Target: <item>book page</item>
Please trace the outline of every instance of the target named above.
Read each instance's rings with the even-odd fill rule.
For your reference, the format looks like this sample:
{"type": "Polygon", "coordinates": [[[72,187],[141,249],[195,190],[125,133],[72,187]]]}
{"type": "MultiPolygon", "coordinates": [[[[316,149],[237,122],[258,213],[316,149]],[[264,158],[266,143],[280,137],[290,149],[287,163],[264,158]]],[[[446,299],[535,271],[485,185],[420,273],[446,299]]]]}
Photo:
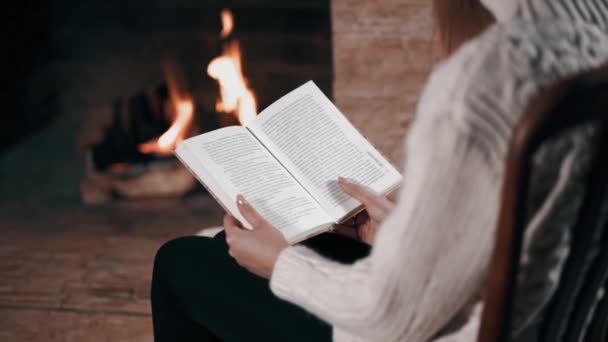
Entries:
{"type": "Polygon", "coordinates": [[[401,180],[401,175],[349,122],[313,82],[308,82],[279,100],[262,112],[258,118],[249,128],[255,135],[316,199],[335,221],[339,221],[356,209],[360,204],[342,192],[337,183],[338,176],[342,176],[379,194],[384,194],[397,187],[401,180]]]}
{"type": "MultiPolygon", "coordinates": [[[[211,189],[229,212],[245,224],[235,204],[237,194],[242,194],[262,216],[283,233],[289,241],[311,230],[323,226],[327,227],[332,220],[320,207],[310,195],[252,135],[246,128],[235,126],[218,130],[189,139],[180,145],[180,149],[187,149],[186,155],[196,156],[200,165],[205,171],[200,176],[209,188],[215,187],[220,189],[211,189]]],[[[185,154],[178,150],[178,154],[185,154]]]]}

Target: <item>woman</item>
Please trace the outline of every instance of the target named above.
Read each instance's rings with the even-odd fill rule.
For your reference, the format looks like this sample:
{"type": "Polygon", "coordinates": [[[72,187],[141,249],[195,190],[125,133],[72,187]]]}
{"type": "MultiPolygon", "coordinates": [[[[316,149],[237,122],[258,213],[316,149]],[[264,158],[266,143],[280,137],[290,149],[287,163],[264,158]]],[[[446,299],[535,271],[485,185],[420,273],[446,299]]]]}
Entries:
{"type": "MultiPolygon", "coordinates": [[[[246,232],[234,218],[227,216],[224,221],[225,235],[210,239],[192,237],[175,240],[162,247],[156,257],[152,293],[155,341],[225,340],[306,341],[392,341],[427,341],[443,335],[446,340],[473,341],[477,309],[465,329],[458,330],[458,324],[453,324],[477,298],[491,252],[506,150],[515,125],[530,99],[541,89],[559,80],[608,62],[608,4],[606,0],[480,0],[497,22],[482,33],[488,21],[476,0],[437,0],[435,13],[443,47],[450,56],[433,73],[420,101],[417,117],[406,142],[405,182],[396,205],[346,181],[339,181],[343,190],[366,205],[366,216],[359,218],[358,235],[374,248],[329,233],[306,242],[307,246],[289,246],[280,234],[255,212],[241,196],[237,202],[243,215],[255,229],[246,232]]],[[[517,331],[536,329],[530,320],[520,320],[528,323],[517,331]]],[[[546,166],[561,169],[561,164],[546,166]]]]}

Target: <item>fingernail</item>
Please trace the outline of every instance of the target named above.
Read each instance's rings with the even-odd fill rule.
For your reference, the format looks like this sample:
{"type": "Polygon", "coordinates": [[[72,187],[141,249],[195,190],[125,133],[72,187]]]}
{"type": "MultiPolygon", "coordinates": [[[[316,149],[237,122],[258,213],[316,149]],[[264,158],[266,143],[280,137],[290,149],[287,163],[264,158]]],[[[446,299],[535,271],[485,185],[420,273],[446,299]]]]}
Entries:
{"type": "Polygon", "coordinates": [[[346,183],[348,181],[343,177],[338,177],[338,182],[342,183],[346,183]]]}
{"type": "Polygon", "coordinates": [[[342,184],[349,185],[354,185],[355,183],[351,180],[344,177],[340,177],[339,180],[342,184]]]}
{"type": "Polygon", "coordinates": [[[237,204],[240,205],[245,205],[246,203],[246,201],[244,197],[240,194],[238,195],[237,196],[237,204]]]}

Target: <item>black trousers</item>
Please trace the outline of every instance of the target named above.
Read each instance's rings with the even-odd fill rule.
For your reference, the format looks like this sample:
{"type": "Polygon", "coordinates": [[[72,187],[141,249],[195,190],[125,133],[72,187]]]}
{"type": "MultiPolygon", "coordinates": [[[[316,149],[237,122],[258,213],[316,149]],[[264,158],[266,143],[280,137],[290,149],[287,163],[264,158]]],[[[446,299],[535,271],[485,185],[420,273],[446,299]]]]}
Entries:
{"type": "MultiPolygon", "coordinates": [[[[228,255],[225,236],[222,232],[213,239],[193,236],[169,241],[160,248],[155,258],[151,294],[155,342],[209,341],[331,341],[331,327],[327,324],[295,305],[279,299],[270,291],[268,280],[256,276],[241,267],[228,255]]],[[[304,244],[324,255],[340,262],[351,263],[368,255],[371,248],[362,243],[334,234],[327,233],[307,240],[304,244]]]]}

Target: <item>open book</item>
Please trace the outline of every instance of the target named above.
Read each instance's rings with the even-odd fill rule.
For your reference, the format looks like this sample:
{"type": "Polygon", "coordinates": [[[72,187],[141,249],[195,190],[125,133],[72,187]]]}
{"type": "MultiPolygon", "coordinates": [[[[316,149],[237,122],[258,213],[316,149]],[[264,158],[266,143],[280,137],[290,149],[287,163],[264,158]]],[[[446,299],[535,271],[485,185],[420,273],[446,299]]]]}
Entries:
{"type": "Polygon", "coordinates": [[[348,219],[362,209],[361,204],[343,193],[337,183],[338,176],[342,176],[379,194],[386,194],[399,186],[401,175],[348,121],[314,83],[310,81],[281,98],[266,109],[248,126],[229,126],[185,140],[176,150],[175,154],[228,212],[242,222],[246,229],[250,227],[240,214],[236,204],[236,196],[241,193],[247,200],[268,222],[281,231],[291,244],[331,229],[334,224],[348,219]]]}

